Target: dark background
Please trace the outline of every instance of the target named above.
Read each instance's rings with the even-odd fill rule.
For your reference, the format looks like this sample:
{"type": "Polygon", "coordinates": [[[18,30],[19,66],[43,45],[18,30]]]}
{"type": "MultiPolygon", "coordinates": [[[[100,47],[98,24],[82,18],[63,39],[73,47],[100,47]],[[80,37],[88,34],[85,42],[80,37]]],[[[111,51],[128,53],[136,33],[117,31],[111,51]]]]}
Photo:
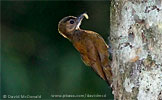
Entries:
{"type": "MultiPolygon", "coordinates": [[[[64,17],[70,15],[77,16],[84,12],[87,12],[89,16],[88,20],[84,19],[82,23],[81,28],[97,32],[102,35],[106,42],[109,32],[109,15],[110,1],[2,1],[1,4],[1,96],[5,94],[10,95],[17,95],[21,94],[28,95],[42,95],[42,98],[51,98],[50,95],[53,94],[106,94],[108,99],[113,99],[113,96],[109,87],[101,78],[97,76],[95,72],[89,67],[85,66],[81,59],[79,54],[69,41],[61,36],[58,32],[57,26],[59,21],[64,17]]],[[[93,98],[90,100],[97,99],[101,99],[99,98],[93,98]]]]}

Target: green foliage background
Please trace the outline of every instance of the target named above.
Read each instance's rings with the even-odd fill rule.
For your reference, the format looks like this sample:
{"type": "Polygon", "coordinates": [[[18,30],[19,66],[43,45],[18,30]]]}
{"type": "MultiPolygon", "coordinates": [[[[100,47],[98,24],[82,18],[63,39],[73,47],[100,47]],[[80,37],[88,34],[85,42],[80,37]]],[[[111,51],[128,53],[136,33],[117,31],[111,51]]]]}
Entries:
{"type": "MultiPolygon", "coordinates": [[[[28,95],[42,95],[42,99],[52,99],[50,94],[106,94],[107,98],[112,100],[113,96],[111,93],[111,90],[107,84],[93,72],[90,67],[85,66],[81,60],[79,53],[75,49],[69,41],[61,36],[58,32],[57,27],[59,20],[66,16],[70,15],[77,16],[84,12],[88,12],[89,17],[88,21],[84,19],[82,23],[81,28],[94,31],[100,33],[106,41],[109,33],[109,15],[110,1],[2,1],[1,4],[1,96],[5,94],[10,95],[17,95],[21,94],[28,95]]],[[[91,98],[91,100],[96,99],[102,99],[100,98],[91,98]]]]}

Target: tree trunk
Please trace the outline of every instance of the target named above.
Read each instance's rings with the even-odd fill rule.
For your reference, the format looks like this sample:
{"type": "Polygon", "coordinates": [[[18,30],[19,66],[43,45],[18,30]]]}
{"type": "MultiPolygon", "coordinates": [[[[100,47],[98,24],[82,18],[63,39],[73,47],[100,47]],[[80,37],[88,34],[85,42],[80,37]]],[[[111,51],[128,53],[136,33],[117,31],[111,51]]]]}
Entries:
{"type": "Polygon", "coordinates": [[[109,39],[112,45],[113,53],[112,59],[113,59],[112,63],[113,81],[112,85],[113,89],[114,99],[121,100],[162,100],[162,0],[113,0],[111,3],[111,15],[110,17],[111,21],[111,25],[110,38],[109,39]]]}

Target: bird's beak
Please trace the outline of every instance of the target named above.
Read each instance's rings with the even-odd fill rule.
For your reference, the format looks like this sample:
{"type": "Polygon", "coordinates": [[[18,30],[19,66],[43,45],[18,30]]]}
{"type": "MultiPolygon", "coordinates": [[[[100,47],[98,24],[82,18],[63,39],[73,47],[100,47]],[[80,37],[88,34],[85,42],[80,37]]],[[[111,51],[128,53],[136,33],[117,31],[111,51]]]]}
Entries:
{"type": "Polygon", "coordinates": [[[88,19],[88,17],[87,13],[85,13],[81,14],[79,17],[78,16],[76,20],[77,24],[76,22],[77,26],[76,24],[76,29],[78,29],[84,17],[87,19],[88,19]]]}

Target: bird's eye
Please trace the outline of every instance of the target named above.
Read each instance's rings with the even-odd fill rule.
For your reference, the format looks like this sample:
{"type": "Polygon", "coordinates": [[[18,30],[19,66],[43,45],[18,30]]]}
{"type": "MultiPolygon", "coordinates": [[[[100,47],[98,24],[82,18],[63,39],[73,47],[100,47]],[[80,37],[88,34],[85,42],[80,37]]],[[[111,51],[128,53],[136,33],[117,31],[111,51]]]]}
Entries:
{"type": "Polygon", "coordinates": [[[70,24],[73,24],[74,23],[73,19],[71,22],[70,20],[70,24]]]}

